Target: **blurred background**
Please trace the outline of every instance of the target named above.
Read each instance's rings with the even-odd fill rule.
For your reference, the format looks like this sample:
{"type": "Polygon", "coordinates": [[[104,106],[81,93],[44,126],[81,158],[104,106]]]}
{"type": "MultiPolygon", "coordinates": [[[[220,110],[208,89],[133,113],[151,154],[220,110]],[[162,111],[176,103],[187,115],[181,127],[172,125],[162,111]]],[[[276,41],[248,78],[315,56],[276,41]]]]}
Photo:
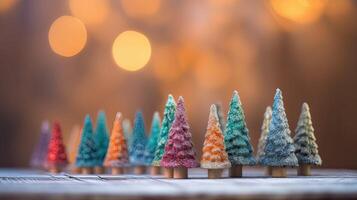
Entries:
{"type": "Polygon", "coordinates": [[[148,131],[153,112],[157,110],[162,113],[168,93],[172,93],[176,98],[180,95],[184,96],[190,126],[198,156],[200,155],[207,122],[210,104],[220,102],[226,114],[233,90],[238,90],[242,101],[253,145],[257,146],[265,106],[272,104],[276,87],[282,88],[288,118],[291,130],[295,129],[302,102],[307,101],[310,106],[323,167],[336,168],[357,168],[356,128],[357,102],[357,11],[357,1],[347,0],[273,0],[257,1],[223,0],[190,1],[186,0],[60,0],[56,1],[38,0],[0,0],[0,149],[0,167],[25,167],[38,137],[42,120],[60,120],[66,140],[72,127],[83,122],[84,114],[89,113],[95,120],[98,109],[105,109],[110,130],[116,112],[120,111],[132,121],[136,110],[141,109],[144,114],[148,131]]]}

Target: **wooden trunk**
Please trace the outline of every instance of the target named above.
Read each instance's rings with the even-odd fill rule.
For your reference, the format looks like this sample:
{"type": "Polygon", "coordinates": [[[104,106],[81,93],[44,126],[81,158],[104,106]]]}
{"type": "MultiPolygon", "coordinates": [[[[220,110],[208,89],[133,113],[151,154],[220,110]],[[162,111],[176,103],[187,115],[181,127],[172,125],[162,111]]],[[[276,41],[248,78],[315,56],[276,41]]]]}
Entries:
{"type": "Polygon", "coordinates": [[[73,166],[71,169],[71,173],[74,174],[80,174],[81,172],[81,168],[73,166]]]}
{"type": "Polygon", "coordinates": [[[150,169],[150,174],[153,175],[160,175],[161,173],[161,167],[157,166],[151,166],[150,169]]]}
{"type": "Polygon", "coordinates": [[[175,168],[173,169],[174,173],[173,178],[178,179],[187,179],[188,177],[188,172],[187,168],[179,167],[180,168],[175,168]]]}
{"type": "Polygon", "coordinates": [[[303,164],[299,166],[298,171],[298,176],[309,176],[311,175],[310,168],[311,170],[311,166],[309,165],[303,164]]]}
{"type": "Polygon", "coordinates": [[[104,170],[105,172],[104,167],[100,166],[98,166],[94,168],[94,173],[97,174],[104,174],[104,170]]]}
{"type": "Polygon", "coordinates": [[[133,167],[129,166],[131,167],[127,167],[123,168],[124,172],[123,170],[124,174],[131,174],[133,171],[133,167]]]}
{"type": "Polygon", "coordinates": [[[82,174],[92,174],[92,168],[90,167],[82,167],[82,171],[81,169],[82,174]]]}
{"type": "Polygon", "coordinates": [[[113,175],[117,175],[124,174],[124,169],[120,167],[113,167],[111,170],[111,174],[113,175]]]}
{"type": "Polygon", "coordinates": [[[221,178],[223,170],[224,169],[208,169],[208,178],[211,179],[216,179],[221,178]]]}
{"type": "Polygon", "coordinates": [[[229,176],[232,177],[237,178],[242,177],[242,165],[234,165],[230,168],[229,172],[229,176]]]}
{"type": "Polygon", "coordinates": [[[272,171],[271,170],[272,174],[270,175],[274,178],[282,178],[287,177],[286,168],[282,167],[271,167],[272,171]]]}
{"type": "Polygon", "coordinates": [[[139,175],[147,173],[146,172],[146,167],[144,166],[135,166],[134,169],[134,173],[139,175]]]}
{"type": "Polygon", "coordinates": [[[173,178],[173,168],[163,168],[163,173],[166,178],[173,178]]]}
{"type": "Polygon", "coordinates": [[[272,176],[272,167],[268,166],[266,167],[265,168],[265,175],[268,176],[272,176]]]}
{"type": "Polygon", "coordinates": [[[54,166],[50,168],[49,167],[49,172],[55,174],[59,173],[60,171],[59,167],[54,166]]]}

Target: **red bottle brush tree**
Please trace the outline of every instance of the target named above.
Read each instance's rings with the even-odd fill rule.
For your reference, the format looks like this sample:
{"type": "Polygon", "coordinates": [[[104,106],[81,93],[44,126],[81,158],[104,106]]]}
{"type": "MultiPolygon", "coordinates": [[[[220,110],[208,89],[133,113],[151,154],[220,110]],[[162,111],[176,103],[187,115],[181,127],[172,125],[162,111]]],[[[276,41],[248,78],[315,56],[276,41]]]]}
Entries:
{"type": "Polygon", "coordinates": [[[50,172],[54,173],[58,173],[63,167],[65,167],[68,163],[65,147],[65,146],[63,142],[62,133],[60,125],[57,121],[53,125],[50,141],[48,147],[48,152],[47,161],[48,167],[50,172]]]}

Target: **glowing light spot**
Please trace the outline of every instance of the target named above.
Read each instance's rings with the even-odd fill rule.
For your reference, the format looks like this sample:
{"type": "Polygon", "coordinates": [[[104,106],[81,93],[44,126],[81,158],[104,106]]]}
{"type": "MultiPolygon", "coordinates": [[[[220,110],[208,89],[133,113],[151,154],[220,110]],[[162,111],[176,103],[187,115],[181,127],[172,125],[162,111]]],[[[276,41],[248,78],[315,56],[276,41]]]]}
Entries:
{"type": "Polygon", "coordinates": [[[314,22],[318,20],[322,13],[324,9],[326,2],[325,0],[271,0],[270,2],[273,10],[276,14],[285,19],[298,23],[302,24],[306,24],[314,22]]]}
{"type": "Polygon", "coordinates": [[[149,41],[147,37],[141,33],[133,31],[125,31],[117,36],[113,44],[112,49],[112,53],[114,60],[118,66],[126,70],[131,71],[136,71],[144,67],[148,62],[151,56],[151,46],[149,41]]]}
{"type": "Polygon", "coordinates": [[[77,18],[70,16],[61,16],[54,21],[51,26],[49,30],[48,37],[50,46],[53,51],[58,54],[65,57],[70,57],[75,55],[79,53],[84,47],[86,43],[87,39],[87,32],[85,27],[83,23],[77,18]]]}
{"type": "Polygon", "coordinates": [[[121,3],[123,9],[128,16],[134,18],[142,18],[155,14],[159,9],[161,4],[161,0],[122,0],[121,3]]]}
{"type": "Polygon", "coordinates": [[[98,24],[102,22],[107,18],[110,11],[110,5],[108,0],[69,0],[69,7],[72,14],[77,17],[81,19],[86,24],[98,24]]]}
{"type": "Polygon", "coordinates": [[[4,13],[9,10],[10,10],[15,6],[18,1],[19,0],[1,0],[0,3],[0,13],[4,13]]]}

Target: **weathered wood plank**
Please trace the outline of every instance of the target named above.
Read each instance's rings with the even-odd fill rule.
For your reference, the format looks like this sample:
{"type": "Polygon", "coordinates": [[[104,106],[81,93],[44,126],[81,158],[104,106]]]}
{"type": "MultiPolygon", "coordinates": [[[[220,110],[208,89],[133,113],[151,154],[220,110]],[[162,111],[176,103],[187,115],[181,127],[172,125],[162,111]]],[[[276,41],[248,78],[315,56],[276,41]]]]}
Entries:
{"type": "Polygon", "coordinates": [[[309,177],[297,177],[295,169],[288,172],[290,178],[271,178],[265,177],[263,169],[249,169],[245,171],[244,178],[239,178],[207,179],[206,171],[198,169],[188,171],[191,179],[181,180],[165,179],[161,176],[139,175],[132,175],[132,174],[112,176],[113,175],[71,175],[65,173],[54,175],[38,171],[4,170],[0,170],[0,197],[14,198],[19,197],[26,199],[36,198],[38,199],[55,196],[67,199],[74,198],[92,199],[105,198],[126,199],[141,199],[145,198],[178,199],[182,198],[213,199],[217,198],[222,199],[257,198],[329,198],[334,197],[338,198],[357,197],[357,171],[347,170],[326,170],[316,169],[312,171],[313,176],[309,177]]]}

